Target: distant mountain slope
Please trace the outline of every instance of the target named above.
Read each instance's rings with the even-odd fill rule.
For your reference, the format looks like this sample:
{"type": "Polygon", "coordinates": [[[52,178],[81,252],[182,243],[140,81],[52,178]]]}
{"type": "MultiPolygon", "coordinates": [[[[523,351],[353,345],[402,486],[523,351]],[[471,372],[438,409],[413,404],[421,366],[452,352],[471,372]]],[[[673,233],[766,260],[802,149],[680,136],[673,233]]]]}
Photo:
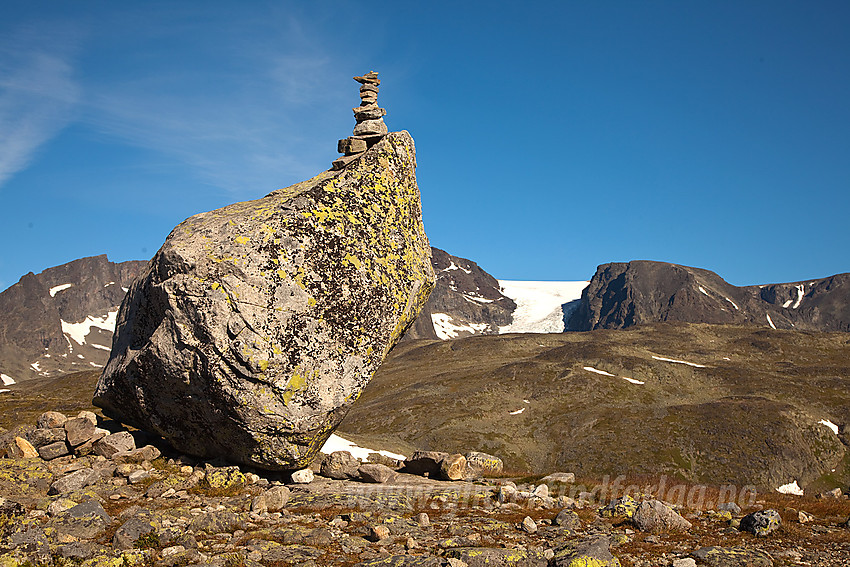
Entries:
{"type": "Polygon", "coordinates": [[[512,313],[516,307],[515,302],[501,292],[499,282],[471,260],[453,256],[440,249],[432,247],[432,263],[437,276],[436,286],[420,315],[406,335],[404,339],[450,339],[477,334],[498,334],[500,326],[511,324],[512,313]]]}
{"type": "Polygon", "coordinates": [[[599,266],[567,324],[568,330],[619,329],[639,324],[666,321],[764,326],[781,329],[828,331],[850,331],[850,274],[841,274],[821,279],[792,283],[739,287],[730,284],[712,271],[655,261],[633,261],[626,263],[610,263],[599,266]]]}
{"type": "Polygon", "coordinates": [[[600,330],[584,333],[524,334],[468,337],[452,341],[418,341],[398,345],[341,424],[338,433],[365,446],[378,446],[402,453],[413,448],[463,453],[476,449],[502,457],[508,470],[540,473],[563,470],[590,476],[660,474],[715,484],[752,484],[772,489],[794,482],[815,491],[850,483],[850,454],[845,447],[850,416],[850,341],[844,333],[799,332],[730,325],[655,323],[625,330],[600,330]]]}
{"type": "Polygon", "coordinates": [[[49,268],[38,274],[28,273],[18,282],[0,294],[0,372],[8,378],[18,382],[37,377],[57,376],[69,372],[100,367],[108,357],[117,310],[130,284],[148,262],[141,261],[111,263],[105,255],[79,259],[60,266],[49,268]]]}

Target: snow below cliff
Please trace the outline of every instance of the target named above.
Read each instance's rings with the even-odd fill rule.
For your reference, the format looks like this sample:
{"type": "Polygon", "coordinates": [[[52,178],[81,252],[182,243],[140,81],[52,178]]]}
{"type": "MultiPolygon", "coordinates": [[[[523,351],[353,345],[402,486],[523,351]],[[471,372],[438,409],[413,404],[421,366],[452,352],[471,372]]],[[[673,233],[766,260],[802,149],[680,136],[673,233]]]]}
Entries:
{"type": "Polygon", "coordinates": [[[582,292],[589,283],[588,281],[520,281],[498,280],[503,294],[510,298],[518,305],[513,314],[513,323],[499,328],[499,333],[556,333],[563,332],[565,328],[564,322],[565,312],[571,307],[564,305],[579,300],[582,292]]]}

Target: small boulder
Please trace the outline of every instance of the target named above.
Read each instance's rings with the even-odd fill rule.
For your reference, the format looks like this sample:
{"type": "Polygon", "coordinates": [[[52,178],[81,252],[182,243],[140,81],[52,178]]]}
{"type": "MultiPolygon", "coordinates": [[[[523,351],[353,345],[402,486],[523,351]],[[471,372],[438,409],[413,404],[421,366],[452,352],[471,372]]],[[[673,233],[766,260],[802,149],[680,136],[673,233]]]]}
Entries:
{"type": "Polygon", "coordinates": [[[552,567],[572,567],[580,565],[591,565],[595,567],[620,567],[620,561],[610,553],[610,541],[606,536],[602,536],[567,542],[554,550],[554,556],[549,564],[552,567]]]}
{"type": "Polygon", "coordinates": [[[632,521],[636,527],[642,531],[647,532],[656,533],[678,531],[685,531],[691,528],[692,524],[663,502],[656,500],[648,500],[641,503],[632,517],[632,521]]]}
{"type": "Polygon", "coordinates": [[[523,520],[521,524],[521,529],[527,533],[532,534],[536,533],[538,529],[537,525],[534,520],[530,516],[526,516],[523,520]]]}
{"type": "Polygon", "coordinates": [[[63,494],[81,489],[98,481],[101,478],[98,472],[90,468],[84,468],[68,474],[53,482],[49,489],[48,494],[53,495],[63,494]]]}
{"type": "Polygon", "coordinates": [[[136,449],[134,438],[130,432],[126,431],[119,432],[105,436],[94,443],[93,450],[96,454],[108,458],[112,458],[116,453],[132,451],[136,449]]]}
{"type": "Polygon", "coordinates": [[[48,411],[41,414],[37,421],[37,427],[42,429],[55,428],[61,428],[68,419],[65,415],[55,411],[48,411]]]}
{"type": "Polygon", "coordinates": [[[217,468],[209,467],[204,477],[200,482],[201,489],[226,492],[230,492],[238,490],[244,487],[247,483],[247,478],[236,466],[217,468]]]}
{"type": "Polygon", "coordinates": [[[359,477],[366,482],[383,484],[384,483],[390,482],[398,476],[394,470],[382,464],[372,463],[366,463],[368,464],[361,465],[358,470],[359,477]]]}
{"type": "Polygon", "coordinates": [[[469,452],[464,455],[467,461],[468,472],[475,477],[482,477],[498,475],[503,471],[503,463],[500,458],[481,452],[474,451],[469,452]]]}
{"type": "Polygon", "coordinates": [[[780,515],[776,510],[768,509],[754,512],[741,519],[740,530],[752,533],[757,537],[766,537],[776,530],[781,526],[781,519],[780,515]]]}
{"type": "Polygon", "coordinates": [[[765,552],[744,547],[716,547],[712,546],[701,548],[692,553],[693,557],[699,560],[710,567],[773,567],[773,562],[771,557],[765,552]]]}
{"type": "Polygon", "coordinates": [[[284,486],[275,486],[254,498],[251,508],[253,512],[261,513],[266,512],[278,512],[284,509],[290,498],[290,490],[284,486]]]}
{"type": "Polygon", "coordinates": [[[462,454],[453,454],[445,457],[440,463],[440,470],[439,477],[444,480],[449,480],[453,481],[457,480],[461,480],[465,478],[467,469],[467,460],[462,454]]]}
{"type": "Polygon", "coordinates": [[[742,511],[740,506],[734,502],[724,502],[726,503],[721,503],[716,506],[718,511],[725,511],[729,512],[733,515],[739,515],[742,511]]]}
{"type": "Polygon", "coordinates": [[[352,456],[350,452],[346,451],[335,451],[326,457],[321,465],[320,474],[328,478],[339,480],[353,479],[358,477],[358,470],[361,464],[359,460],[352,456]]]}
{"type": "Polygon", "coordinates": [[[59,427],[55,428],[42,428],[34,429],[28,436],[29,441],[37,448],[57,442],[65,442],[66,435],[64,427],[59,427]]]}
{"type": "Polygon", "coordinates": [[[30,459],[39,457],[39,454],[35,447],[28,441],[22,437],[18,436],[17,435],[9,445],[7,452],[11,458],[22,459],[30,459]]]}
{"type": "Polygon", "coordinates": [[[96,424],[86,417],[78,417],[66,421],[64,425],[66,433],[66,440],[71,447],[76,447],[81,445],[92,439],[96,433],[96,424]]]}
{"type": "Polygon", "coordinates": [[[71,453],[71,449],[65,441],[58,441],[38,448],[39,456],[43,459],[48,461],[60,457],[67,455],[71,453]]]}
{"type": "Polygon", "coordinates": [[[155,447],[151,445],[147,445],[143,447],[127,451],[123,451],[113,454],[111,459],[114,463],[119,464],[132,463],[139,464],[145,461],[152,461],[162,455],[161,452],[155,447]]]}
{"type": "Polygon", "coordinates": [[[575,482],[575,474],[570,472],[556,472],[548,475],[542,478],[539,482],[544,483],[558,483],[571,484],[575,482]]]}
{"type": "Polygon", "coordinates": [[[572,530],[576,530],[581,528],[581,521],[577,513],[569,509],[565,508],[557,514],[553,521],[557,525],[572,530]]]}
{"type": "Polygon", "coordinates": [[[296,484],[308,484],[314,481],[314,474],[312,470],[307,468],[296,471],[291,474],[291,481],[296,484]]]}

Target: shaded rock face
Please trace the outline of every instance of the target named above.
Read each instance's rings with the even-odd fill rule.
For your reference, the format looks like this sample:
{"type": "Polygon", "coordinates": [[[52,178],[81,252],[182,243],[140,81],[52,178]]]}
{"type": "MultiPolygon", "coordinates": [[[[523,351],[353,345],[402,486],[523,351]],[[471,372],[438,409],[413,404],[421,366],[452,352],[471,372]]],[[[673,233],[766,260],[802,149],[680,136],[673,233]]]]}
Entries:
{"type": "Polygon", "coordinates": [[[386,356],[417,316],[434,285],[429,246],[421,220],[420,196],[415,177],[415,149],[407,131],[388,135],[341,172],[329,172],[251,202],[239,203],[188,219],[174,229],[141,278],[134,283],[121,307],[111,357],[96,387],[94,403],[116,419],[159,434],[183,452],[205,457],[220,457],[269,469],[297,469],[308,465],[386,356]]]}
{"type": "Polygon", "coordinates": [[[610,263],[599,266],[589,285],[584,291],[578,308],[567,322],[568,330],[620,329],[647,323],[669,321],[718,324],[753,325],[786,329],[825,331],[850,331],[850,274],[841,274],[817,280],[793,283],[738,287],[730,284],[712,271],[655,261],[633,261],[626,263],[610,263]]]}
{"type": "Polygon", "coordinates": [[[432,248],[432,264],[437,277],[435,288],[428,301],[417,319],[405,336],[405,340],[418,339],[441,339],[458,338],[475,334],[498,334],[499,327],[510,324],[516,305],[514,301],[501,293],[498,281],[474,262],[470,260],[451,255],[439,248],[432,248]]]}

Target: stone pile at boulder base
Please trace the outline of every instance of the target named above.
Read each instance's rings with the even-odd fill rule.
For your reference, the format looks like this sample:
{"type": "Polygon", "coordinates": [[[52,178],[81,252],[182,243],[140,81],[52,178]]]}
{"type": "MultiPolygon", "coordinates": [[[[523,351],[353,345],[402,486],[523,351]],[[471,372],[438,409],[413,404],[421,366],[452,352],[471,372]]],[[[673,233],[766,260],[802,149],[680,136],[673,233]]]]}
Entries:
{"type": "Polygon", "coordinates": [[[355,162],[341,170],[324,172],[311,179],[274,192],[258,200],[238,203],[192,217],[175,228],[139,279],[134,282],[120,308],[111,355],[96,388],[94,403],[112,418],[165,437],[179,451],[202,457],[217,457],[270,470],[301,469],[312,460],[391,349],[416,318],[435,283],[429,244],[422,225],[414,143],[405,131],[384,135],[355,162]]]}
{"type": "Polygon", "coordinates": [[[361,84],[360,89],[361,104],[353,110],[356,122],[352,136],[338,141],[338,152],[344,155],[333,162],[333,170],[342,169],[355,160],[364,152],[387,134],[388,130],[383,118],[386,114],[386,110],[377,106],[377,97],[379,90],[380,80],[377,72],[371,71],[363,76],[354,77],[354,80],[361,84]]]}

